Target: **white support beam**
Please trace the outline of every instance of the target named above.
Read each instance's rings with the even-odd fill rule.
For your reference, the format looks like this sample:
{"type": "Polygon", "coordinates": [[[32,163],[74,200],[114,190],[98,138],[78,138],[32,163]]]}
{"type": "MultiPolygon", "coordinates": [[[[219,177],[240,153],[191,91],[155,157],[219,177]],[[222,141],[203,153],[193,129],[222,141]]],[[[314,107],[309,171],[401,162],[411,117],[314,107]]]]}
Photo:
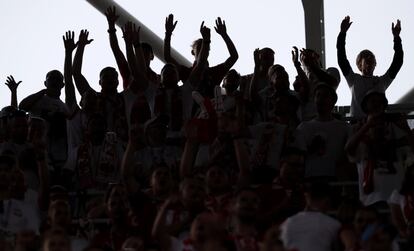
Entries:
{"type": "MultiPolygon", "coordinates": [[[[149,43],[153,48],[154,53],[156,57],[160,59],[161,61],[165,62],[163,54],[163,40],[159,37],[142,23],[138,19],[131,15],[128,11],[123,8],[113,0],[85,0],[89,3],[96,9],[103,14],[106,12],[107,8],[111,6],[116,6],[117,14],[121,16],[119,18],[116,23],[116,24],[121,27],[130,21],[141,27],[140,33],[142,41],[149,43]]],[[[171,47],[171,52],[172,56],[176,59],[176,61],[183,65],[190,66],[193,64],[178,52],[171,47]]]]}

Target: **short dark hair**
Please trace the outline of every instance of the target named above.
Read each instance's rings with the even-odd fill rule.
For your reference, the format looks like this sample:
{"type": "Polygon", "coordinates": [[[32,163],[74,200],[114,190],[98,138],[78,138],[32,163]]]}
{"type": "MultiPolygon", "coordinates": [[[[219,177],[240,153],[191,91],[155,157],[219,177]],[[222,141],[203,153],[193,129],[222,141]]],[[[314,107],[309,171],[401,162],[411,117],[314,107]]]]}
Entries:
{"type": "Polygon", "coordinates": [[[111,67],[110,66],[103,68],[100,72],[99,77],[102,78],[103,74],[106,72],[111,71],[116,73],[117,76],[118,74],[118,73],[114,67],[111,67]]]}

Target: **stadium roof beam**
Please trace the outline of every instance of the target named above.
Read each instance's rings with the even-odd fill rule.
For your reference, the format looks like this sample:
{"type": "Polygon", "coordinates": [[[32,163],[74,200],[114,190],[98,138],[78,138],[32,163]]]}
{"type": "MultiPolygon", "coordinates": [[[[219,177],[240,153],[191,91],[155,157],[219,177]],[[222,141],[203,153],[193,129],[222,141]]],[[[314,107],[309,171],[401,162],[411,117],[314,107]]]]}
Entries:
{"type": "MultiPolygon", "coordinates": [[[[104,15],[108,7],[115,6],[118,14],[120,16],[117,21],[116,24],[121,27],[125,25],[129,21],[130,21],[141,27],[140,31],[141,39],[146,42],[150,44],[153,48],[154,53],[156,57],[165,63],[163,52],[163,40],[159,37],[142,23],[122,7],[115,1],[111,0],[85,0],[104,15]]],[[[190,66],[193,64],[178,52],[172,48],[171,51],[172,56],[176,59],[176,61],[183,65],[190,66]]]]}

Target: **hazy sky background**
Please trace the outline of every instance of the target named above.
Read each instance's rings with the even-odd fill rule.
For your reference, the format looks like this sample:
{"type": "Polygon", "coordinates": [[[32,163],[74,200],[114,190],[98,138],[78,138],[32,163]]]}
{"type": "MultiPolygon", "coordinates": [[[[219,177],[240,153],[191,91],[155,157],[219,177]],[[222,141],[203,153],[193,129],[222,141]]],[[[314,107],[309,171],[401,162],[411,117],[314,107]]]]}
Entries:
{"type": "MultiPolygon", "coordinates": [[[[86,27],[90,32],[90,37],[94,39],[93,43],[86,47],[83,66],[83,73],[95,89],[99,90],[98,81],[98,73],[104,66],[115,66],[115,61],[109,46],[106,18],[84,0],[0,0],[1,13],[0,18],[1,29],[0,50],[0,107],[10,104],[10,94],[8,88],[3,84],[10,73],[17,80],[23,81],[18,90],[18,100],[43,88],[43,83],[46,73],[53,69],[63,70],[64,52],[62,36],[66,30],[75,30],[77,39],[80,30],[86,27]]],[[[164,36],[164,18],[170,13],[174,13],[178,23],[172,39],[172,46],[191,61],[190,46],[192,41],[199,37],[199,24],[204,20],[208,26],[213,27],[215,18],[219,16],[226,20],[228,32],[239,52],[239,59],[234,68],[244,75],[253,71],[253,49],[260,47],[272,47],[276,52],[276,62],[286,67],[292,82],[296,74],[291,62],[291,48],[294,44],[299,47],[305,47],[303,10],[301,0],[260,0],[256,1],[236,0],[211,0],[207,1],[181,0],[172,1],[165,0],[140,1],[136,0],[118,0],[117,2],[148,27],[160,36],[164,36]]],[[[355,57],[361,49],[369,48],[374,52],[377,58],[376,74],[381,75],[388,69],[393,55],[391,25],[397,18],[401,19],[402,25],[401,35],[405,54],[404,64],[399,74],[387,92],[391,104],[411,88],[410,70],[414,69],[413,50],[408,45],[414,45],[414,18],[411,14],[414,6],[413,0],[325,0],[325,27],[327,66],[337,66],[335,45],[340,23],[344,16],[350,15],[353,22],[347,37],[347,53],[352,66],[356,72],[355,57]]],[[[211,66],[224,61],[228,55],[224,42],[212,29],[212,46],[209,60],[211,66]]],[[[343,78],[338,91],[338,105],[349,105],[351,96],[346,82],[343,78]]],[[[157,72],[161,71],[162,63],[156,59],[151,66],[157,72]]],[[[122,50],[124,46],[119,28],[117,33],[122,50]]]]}

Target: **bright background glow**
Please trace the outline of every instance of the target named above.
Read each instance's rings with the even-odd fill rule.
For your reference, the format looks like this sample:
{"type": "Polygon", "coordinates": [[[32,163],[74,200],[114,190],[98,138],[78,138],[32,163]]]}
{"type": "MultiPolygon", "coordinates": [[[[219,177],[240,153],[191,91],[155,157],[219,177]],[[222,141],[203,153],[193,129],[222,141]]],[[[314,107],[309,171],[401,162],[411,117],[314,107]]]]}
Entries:
{"type": "MultiPolygon", "coordinates": [[[[18,90],[18,100],[43,88],[43,83],[46,73],[53,69],[63,70],[64,53],[62,36],[67,29],[75,30],[77,37],[81,29],[85,28],[89,30],[94,42],[86,48],[83,67],[83,73],[94,88],[98,90],[98,72],[105,66],[116,64],[109,46],[106,20],[104,16],[83,0],[38,0],[34,1],[20,0],[7,1],[1,0],[0,5],[2,12],[0,18],[2,39],[0,41],[0,81],[5,81],[6,77],[11,74],[18,80],[24,80],[18,90]]],[[[304,48],[305,44],[303,10],[301,0],[265,0],[257,1],[221,0],[199,1],[182,0],[178,1],[154,0],[150,1],[118,0],[117,2],[148,27],[161,37],[164,37],[164,19],[171,12],[179,22],[172,38],[172,46],[191,61],[190,46],[191,42],[199,37],[199,24],[204,20],[209,27],[213,28],[215,18],[219,16],[226,20],[228,31],[239,52],[239,59],[234,68],[244,75],[253,71],[253,58],[252,53],[255,48],[267,46],[276,50],[276,62],[286,67],[292,81],[296,74],[292,66],[290,50],[293,45],[304,48]]],[[[413,27],[414,18],[410,15],[414,5],[412,0],[325,0],[325,27],[327,66],[337,66],[335,45],[340,23],[344,15],[350,15],[353,22],[347,38],[347,53],[352,66],[356,72],[355,57],[360,50],[369,48],[376,54],[378,63],[376,73],[383,74],[391,63],[393,52],[392,46],[391,23],[400,17],[402,23],[402,36],[405,55],[404,65],[396,79],[387,92],[391,104],[411,88],[410,69],[414,69],[413,51],[407,46],[414,43],[413,27]]],[[[209,61],[212,66],[228,58],[228,54],[223,41],[212,29],[212,47],[209,61]]],[[[339,96],[338,105],[348,105],[350,101],[350,92],[343,78],[338,91],[339,96]]],[[[0,85],[0,106],[9,105],[10,95],[6,86],[0,85]]],[[[151,65],[156,72],[160,71],[162,63],[157,60],[151,65]]],[[[118,35],[121,47],[124,47],[119,28],[118,35]]]]}

